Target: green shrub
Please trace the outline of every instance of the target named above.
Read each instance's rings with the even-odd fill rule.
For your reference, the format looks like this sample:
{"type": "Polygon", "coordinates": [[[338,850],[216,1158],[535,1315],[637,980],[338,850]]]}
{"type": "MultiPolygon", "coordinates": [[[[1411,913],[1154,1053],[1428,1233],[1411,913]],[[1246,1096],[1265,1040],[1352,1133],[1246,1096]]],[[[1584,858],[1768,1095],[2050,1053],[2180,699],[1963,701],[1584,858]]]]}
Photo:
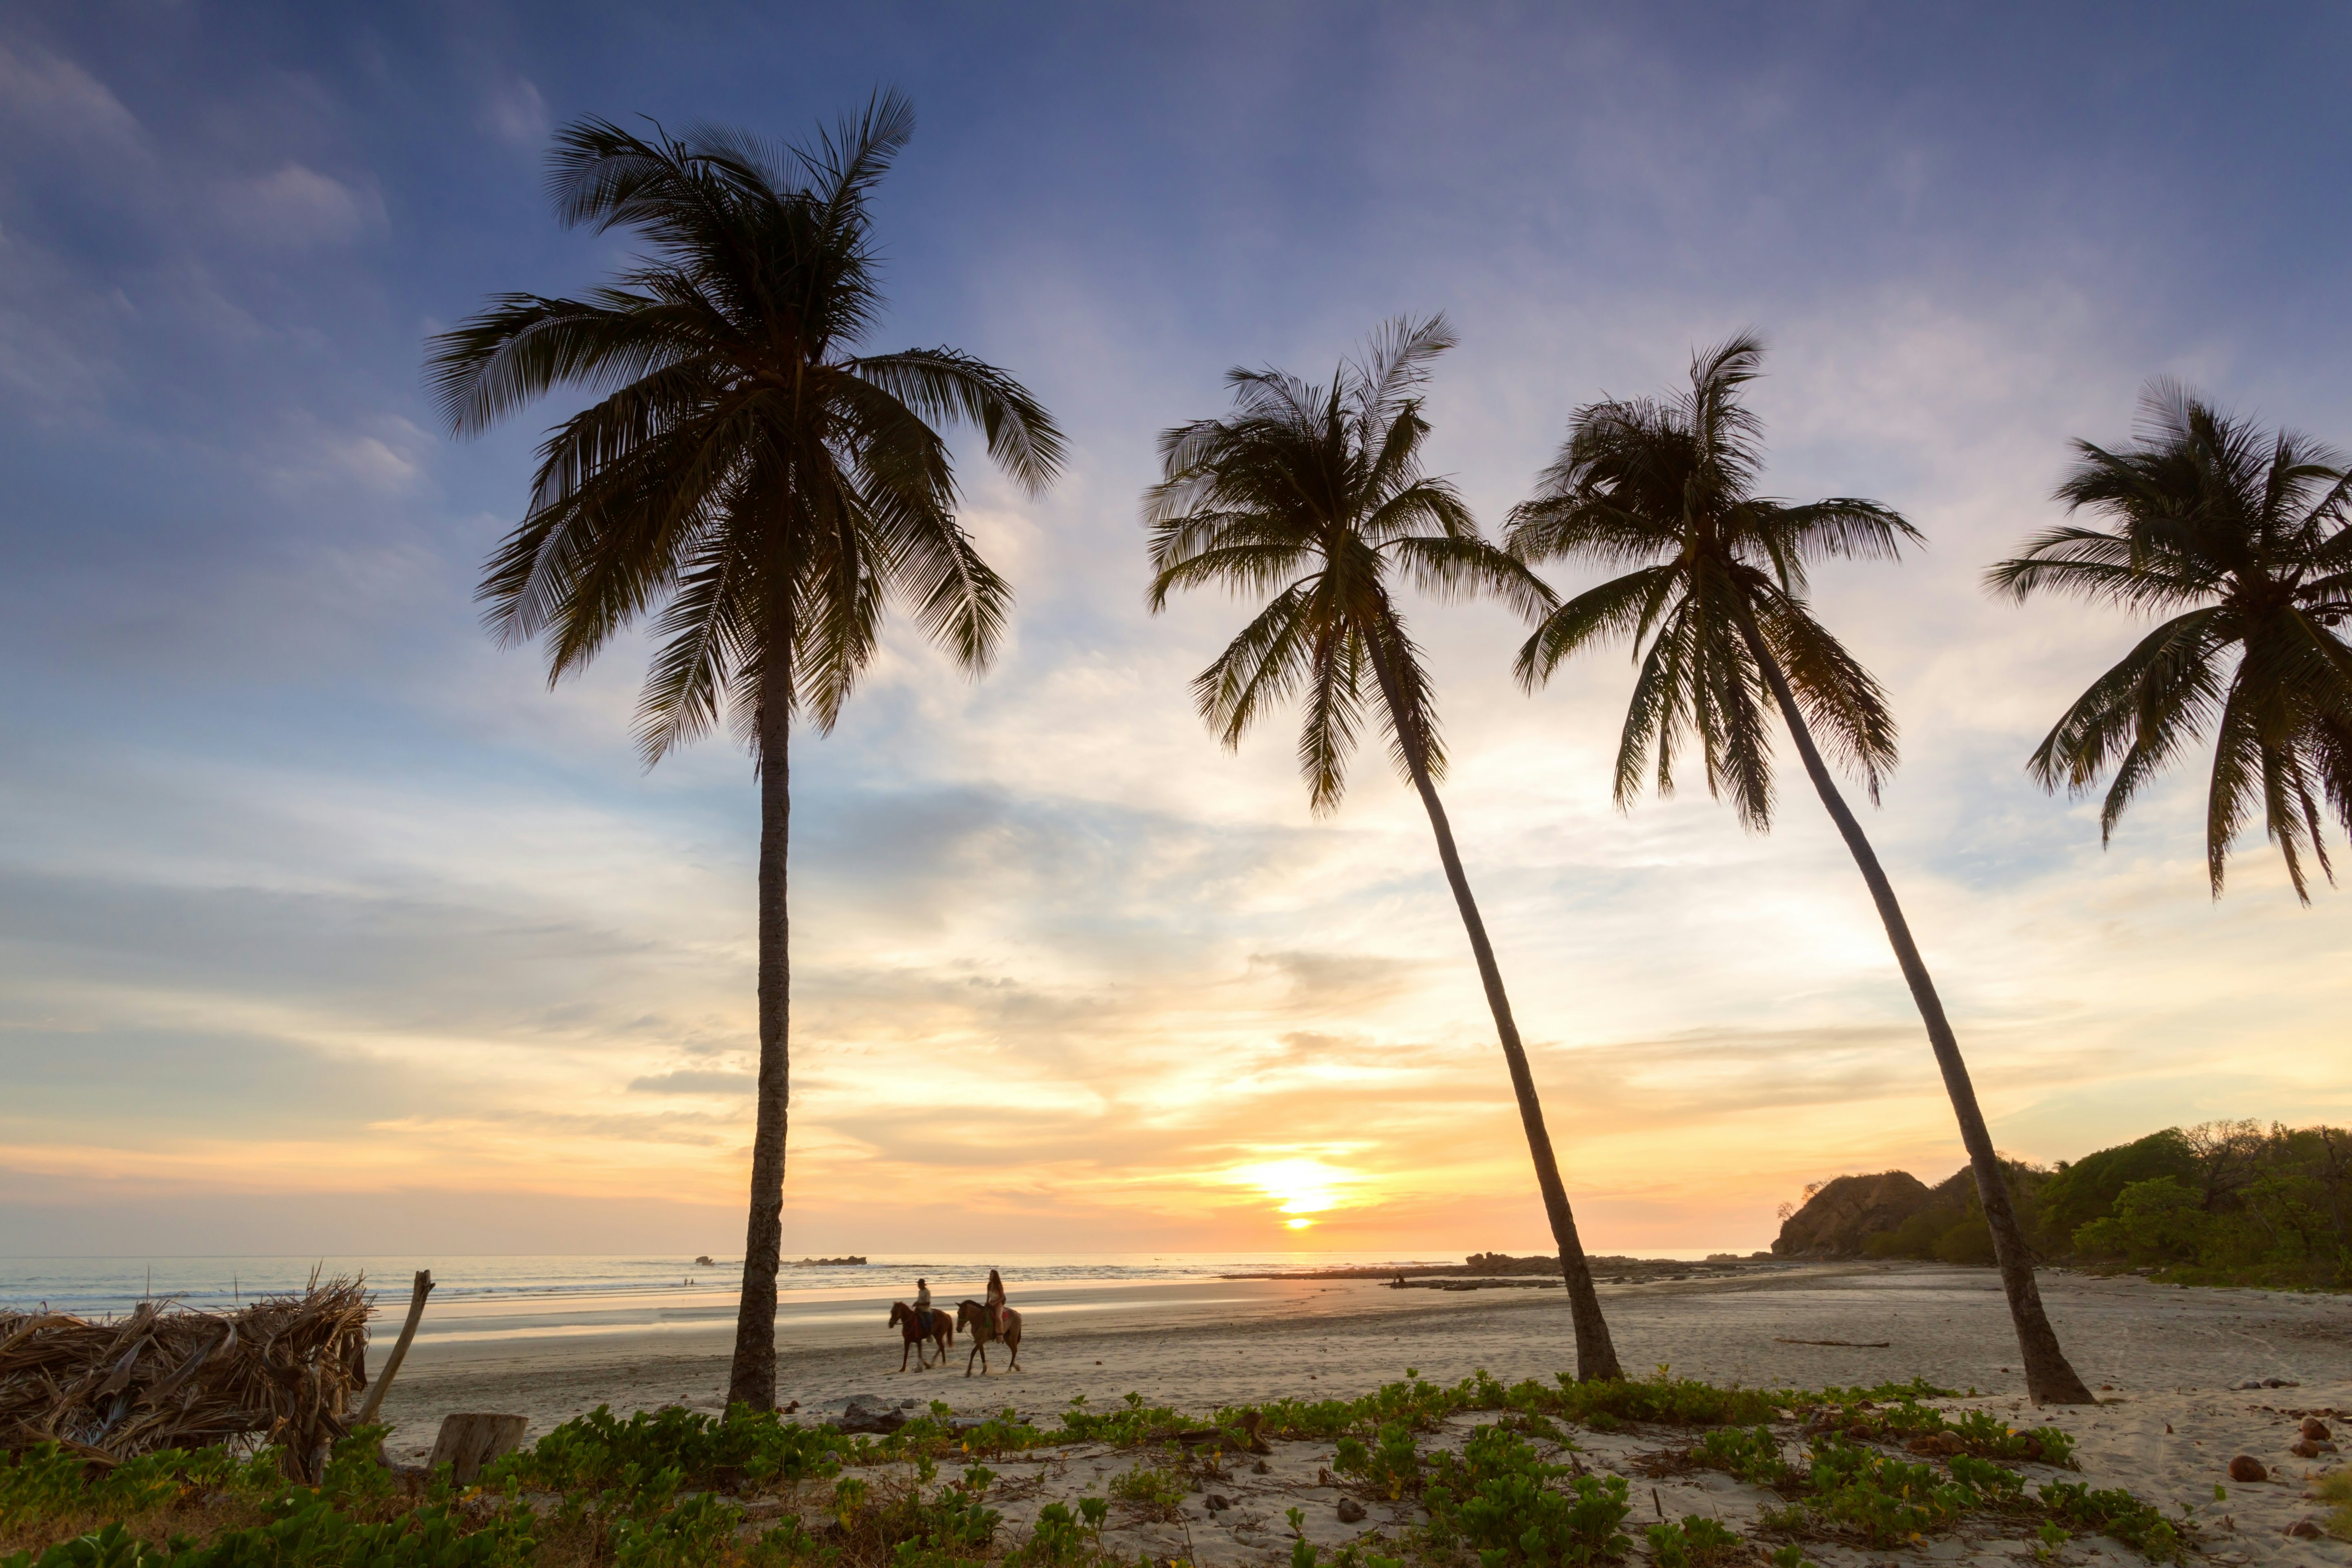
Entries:
{"type": "Polygon", "coordinates": [[[1055,1568],[1076,1562],[1085,1552],[1082,1526],[1066,1504],[1051,1501],[1041,1510],[1033,1535],[1021,1555],[1024,1562],[1055,1568]]]}
{"type": "Polygon", "coordinates": [[[2181,1529],[2164,1520],[2157,1509],[2126,1490],[2116,1489],[2093,1490],[2084,1483],[2052,1483],[2045,1484],[2038,1491],[2044,1507],[2053,1518],[2084,1531],[2105,1533],[2137,1549],[2154,1561],[2180,1561],[2184,1551],[2181,1529]]]}
{"type": "Polygon", "coordinates": [[[2328,1528],[2339,1538],[2352,1541],[2352,1469],[2338,1468],[2322,1476],[2315,1486],[2315,1493],[2319,1500],[2331,1505],[2328,1528]]]}
{"type": "Polygon", "coordinates": [[[1621,1529],[1632,1510],[1623,1477],[1570,1476],[1569,1467],[1543,1464],[1532,1446],[1516,1434],[1494,1426],[1477,1428],[1459,1457],[1438,1455],[1431,1467],[1436,1481],[1423,1496],[1442,1541],[1462,1541],[1479,1552],[1482,1568],[1504,1568],[1505,1563],[1587,1565],[1622,1553],[1632,1543],[1621,1529]]]}
{"type": "Polygon", "coordinates": [[[41,1443],[16,1456],[13,1463],[0,1454],[0,1521],[21,1519],[32,1522],[57,1517],[86,1506],[92,1499],[84,1459],[55,1443],[41,1443]]]}
{"type": "Polygon", "coordinates": [[[1789,1471],[1779,1441],[1768,1426],[1759,1426],[1748,1431],[1731,1426],[1708,1432],[1693,1451],[1694,1460],[1705,1467],[1726,1471],[1748,1483],[1766,1488],[1779,1487],[1788,1479],[1789,1471]]]}
{"type": "Polygon", "coordinates": [[[1401,1424],[1391,1423],[1381,1427],[1376,1447],[1370,1447],[1352,1436],[1339,1439],[1334,1468],[1343,1474],[1360,1477],[1391,1500],[1420,1492],[1421,1462],[1412,1432],[1401,1424]]]}
{"type": "Polygon", "coordinates": [[[1679,1523],[1664,1522],[1649,1526],[1645,1532],[1656,1568],[1708,1568],[1711,1564],[1738,1560],[1746,1555],[1739,1536],[1717,1521],[1706,1516],[1690,1515],[1679,1523]]]}
{"type": "Polygon", "coordinates": [[[1786,1396],[1756,1390],[1720,1387],[1693,1379],[1670,1377],[1663,1366],[1653,1379],[1579,1383],[1566,1373],[1558,1374],[1560,1388],[1555,1413],[1572,1420],[1598,1426],[1595,1417],[1698,1426],[1746,1426],[1770,1421],[1780,1414],[1786,1396]]]}
{"type": "Polygon", "coordinates": [[[1182,1471],[1170,1468],[1139,1465],[1113,1478],[1108,1487],[1114,1497],[1156,1512],[1165,1512],[1178,1506],[1190,1490],[1190,1479],[1182,1471]]]}
{"type": "Polygon", "coordinates": [[[717,1556],[720,1547],[730,1540],[743,1512],[706,1491],[670,1507],[647,1521],[625,1515],[614,1521],[607,1531],[607,1542],[618,1568],[695,1568],[717,1556]]]}
{"type": "Polygon", "coordinates": [[[738,1404],[719,1418],[675,1407],[619,1420],[605,1406],[558,1426],[530,1448],[497,1459],[484,1473],[482,1485],[495,1490],[513,1482],[538,1490],[571,1492],[614,1487],[631,1473],[642,1479],[676,1469],[682,1488],[698,1490],[739,1484],[779,1484],[834,1476],[863,1446],[827,1427],[799,1426],[738,1404]]]}
{"type": "Polygon", "coordinates": [[[1940,1479],[1933,1466],[1898,1460],[1832,1437],[1814,1443],[1808,1481],[1814,1509],[1827,1519],[1860,1530],[1874,1548],[1892,1545],[1948,1528],[1979,1500],[1966,1487],[1940,1479]]]}

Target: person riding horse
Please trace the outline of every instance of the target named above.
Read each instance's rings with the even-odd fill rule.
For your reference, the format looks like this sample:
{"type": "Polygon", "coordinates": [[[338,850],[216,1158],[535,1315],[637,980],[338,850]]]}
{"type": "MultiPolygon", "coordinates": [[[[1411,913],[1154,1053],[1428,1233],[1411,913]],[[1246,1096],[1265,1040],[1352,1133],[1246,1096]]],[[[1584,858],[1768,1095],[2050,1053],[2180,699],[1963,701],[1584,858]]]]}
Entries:
{"type": "Polygon", "coordinates": [[[919,1334],[928,1336],[930,1331],[931,1304],[931,1294],[927,1280],[919,1278],[918,1288],[913,1306],[916,1314],[919,1334]]]}

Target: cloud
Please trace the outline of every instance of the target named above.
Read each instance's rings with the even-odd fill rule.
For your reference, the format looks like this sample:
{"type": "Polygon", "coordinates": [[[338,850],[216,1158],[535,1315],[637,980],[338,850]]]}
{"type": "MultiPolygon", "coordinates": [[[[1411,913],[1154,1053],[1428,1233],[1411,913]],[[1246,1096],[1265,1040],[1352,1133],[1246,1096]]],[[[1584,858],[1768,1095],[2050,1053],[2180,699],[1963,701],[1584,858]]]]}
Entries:
{"type": "Polygon", "coordinates": [[[244,243],[287,249],[346,244],[382,230],[387,222],[384,202],[375,191],[358,188],[298,163],[288,162],[268,174],[234,181],[220,189],[215,206],[227,232],[244,243]]]}
{"type": "Polygon", "coordinates": [[[753,1074],[706,1070],[677,1069],[666,1073],[638,1077],[628,1084],[630,1092],[666,1095],[736,1096],[746,1094],[757,1086],[753,1074]]]}
{"type": "Polygon", "coordinates": [[[21,53],[0,38],[0,109],[29,133],[89,154],[118,160],[142,151],[140,121],[110,89],[74,61],[32,47],[21,53]]]}
{"type": "Polygon", "coordinates": [[[518,77],[490,91],[484,108],[484,121],[493,132],[510,144],[536,149],[545,142],[551,126],[543,97],[536,85],[528,79],[518,77]]]}

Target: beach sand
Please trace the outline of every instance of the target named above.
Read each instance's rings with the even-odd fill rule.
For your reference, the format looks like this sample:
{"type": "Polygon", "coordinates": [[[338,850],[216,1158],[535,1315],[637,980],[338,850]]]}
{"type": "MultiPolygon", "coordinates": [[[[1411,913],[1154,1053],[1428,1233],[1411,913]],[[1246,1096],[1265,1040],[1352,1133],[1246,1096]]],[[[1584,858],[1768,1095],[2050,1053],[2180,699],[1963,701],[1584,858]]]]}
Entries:
{"type": "MultiPolygon", "coordinates": [[[[2032,1410],[1996,1276],[1990,1269],[1874,1264],[1773,1268],[1722,1278],[1602,1288],[1620,1358],[1636,1376],[1665,1363],[1677,1374],[1757,1386],[1855,1385],[1919,1377],[1976,1395],[1940,1403],[2057,1424],[2078,1436],[2079,1480],[2130,1489],[2174,1516],[2194,1505],[2213,1562],[2339,1565],[2352,1561],[2344,1542],[2286,1537],[2290,1521],[2321,1514],[2305,1488],[2335,1458],[2307,1463],[2286,1453],[2303,1413],[2316,1410],[2341,1431],[2352,1411],[2352,1299],[2158,1286],[2137,1279],[2043,1274],[2043,1295],[2071,1357],[2103,1401],[2096,1408],[2032,1410]],[[2261,1459],[2274,1479],[2252,1485],[2230,1482],[2226,1467],[2241,1452],[2261,1459]],[[2266,1378],[2298,1385],[2249,1390],[2237,1385],[2266,1378]]],[[[899,1342],[881,1321],[830,1323],[786,1339],[780,1351],[780,1396],[818,1420],[857,1394],[988,1414],[1010,1407],[1048,1426],[1076,1394],[1099,1410],[1129,1392],[1189,1412],[1276,1398],[1355,1397],[1414,1369],[1446,1383],[1483,1367],[1503,1380],[1546,1379],[1574,1363],[1564,1302],[1558,1289],[1395,1290],[1375,1281],[1222,1281],[1212,1290],[1142,1288],[1027,1321],[1022,1370],[966,1378],[963,1340],[946,1368],[898,1373],[899,1342]]],[[[601,1404],[621,1411],[676,1405],[716,1412],[724,1398],[727,1340],[708,1330],[695,1333],[421,1343],[385,1404],[395,1458],[422,1458],[443,1415],[458,1410],[521,1413],[535,1435],[601,1404]]],[[[1385,1504],[1360,1526],[1337,1522],[1338,1490],[1315,1484],[1330,1446],[1279,1442],[1264,1476],[1242,1467],[1223,1488],[1235,1506],[1211,1513],[1196,1493],[1181,1525],[1114,1521],[1110,1546],[1214,1564],[1287,1558],[1286,1507],[1303,1508],[1317,1543],[1334,1546],[1405,1518],[1385,1504]]],[[[1634,1526],[1700,1511],[1744,1528],[1773,1497],[1711,1471],[1649,1479],[1626,1468],[1633,1455],[1685,1446],[1690,1434],[1665,1428],[1578,1436],[1589,1465],[1634,1477],[1634,1526]]],[[[1101,1490],[1135,1456],[1077,1444],[995,1464],[1026,1496],[1001,1505],[1022,1526],[1045,1500],[1101,1490]]],[[[1990,1536],[1931,1542],[1927,1558],[2012,1563],[2028,1551],[2023,1541],[1990,1536]]],[[[2069,1544],[2069,1562],[2141,1561],[2103,1539],[2069,1544]]],[[[1826,1546],[1808,1552],[1826,1565],[1885,1556],[1826,1546]]]]}

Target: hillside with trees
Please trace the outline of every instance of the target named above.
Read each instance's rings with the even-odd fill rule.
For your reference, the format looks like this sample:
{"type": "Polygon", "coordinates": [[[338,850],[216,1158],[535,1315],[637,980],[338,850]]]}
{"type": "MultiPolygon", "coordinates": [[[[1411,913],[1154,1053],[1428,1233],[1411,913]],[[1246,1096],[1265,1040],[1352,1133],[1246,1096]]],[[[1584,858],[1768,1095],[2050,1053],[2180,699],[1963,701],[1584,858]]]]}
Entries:
{"type": "MultiPolygon", "coordinates": [[[[2006,1159],[2001,1162],[2027,1237],[2042,1258],[2147,1269],[2171,1283],[2352,1289],[2352,1132],[2324,1125],[2298,1129],[2240,1120],[2168,1129],[2052,1167],[2006,1159]]],[[[1971,1170],[1967,1165],[1932,1187],[1904,1172],[1842,1175],[1807,1188],[1801,1205],[1787,1209],[1773,1251],[1783,1256],[1913,1258],[1990,1266],[1995,1256],[1971,1170]]]]}

